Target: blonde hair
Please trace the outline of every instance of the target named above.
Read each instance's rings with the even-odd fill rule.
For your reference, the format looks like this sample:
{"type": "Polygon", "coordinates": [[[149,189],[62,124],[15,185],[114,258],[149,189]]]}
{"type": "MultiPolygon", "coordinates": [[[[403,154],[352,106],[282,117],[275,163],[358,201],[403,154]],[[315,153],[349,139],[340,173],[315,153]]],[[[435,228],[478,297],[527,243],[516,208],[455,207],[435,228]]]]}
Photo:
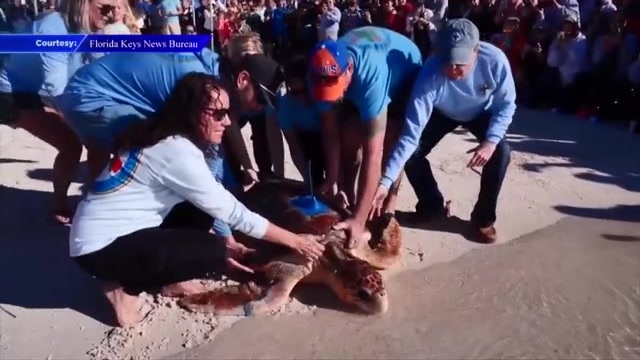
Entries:
{"type": "Polygon", "coordinates": [[[71,33],[86,33],[92,33],[90,17],[89,13],[90,13],[89,7],[92,0],[62,0],[58,8],[67,26],[68,31],[71,33]]]}
{"type": "Polygon", "coordinates": [[[132,34],[140,34],[140,30],[137,25],[137,19],[133,12],[128,0],[118,0],[124,8],[124,13],[123,22],[128,29],[129,29],[132,34]]]}
{"type": "Polygon", "coordinates": [[[250,54],[260,54],[264,53],[263,46],[259,34],[253,32],[250,33],[238,34],[231,37],[231,38],[224,47],[223,51],[232,62],[238,62],[243,55],[250,54]]]}

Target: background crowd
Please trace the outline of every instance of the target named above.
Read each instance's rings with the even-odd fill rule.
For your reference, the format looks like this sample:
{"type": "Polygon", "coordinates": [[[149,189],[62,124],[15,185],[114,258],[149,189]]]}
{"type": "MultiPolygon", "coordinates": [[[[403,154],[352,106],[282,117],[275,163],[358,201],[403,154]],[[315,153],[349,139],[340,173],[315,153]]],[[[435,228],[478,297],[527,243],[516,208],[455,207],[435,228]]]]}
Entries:
{"type": "MultiPolygon", "coordinates": [[[[519,103],[527,106],[577,114],[585,119],[621,123],[636,131],[636,119],[640,118],[640,109],[632,104],[637,100],[640,81],[640,1],[634,0],[325,0],[120,0],[115,12],[113,22],[104,29],[104,33],[183,34],[212,34],[212,48],[220,52],[233,34],[253,32],[259,34],[266,52],[282,61],[293,58],[294,53],[303,54],[320,38],[334,38],[349,30],[369,24],[390,28],[411,38],[426,56],[430,53],[435,33],[444,20],[459,17],[469,18],[480,28],[483,39],[501,47],[508,56],[517,82],[519,103]]],[[[19,32],[39,13],[55,8],[56,0],[34,2],[16,0],[0,2],[0,32],[19,32]]]]}

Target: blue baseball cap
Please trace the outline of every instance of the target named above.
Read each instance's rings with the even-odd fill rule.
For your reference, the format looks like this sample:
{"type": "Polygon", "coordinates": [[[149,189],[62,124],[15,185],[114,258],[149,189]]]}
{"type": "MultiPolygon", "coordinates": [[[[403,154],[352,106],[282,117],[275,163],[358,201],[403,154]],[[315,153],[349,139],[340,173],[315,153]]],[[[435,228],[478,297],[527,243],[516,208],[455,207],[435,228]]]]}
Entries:
{"type": "Polygon", "coordinates": [[[348,85],[345,78],[341,76],[346,70],[349,64],[350,58],[347,49],[343,42],[328,39],[320,42],[311,51],[309,63],[309,72],[311,76],[312,95],[316,100],[323,101],[336,101],[342,97],[347,89],[348,85]]]}
{"type": "Polygon", "coordinates": [[[447,63],[454,64],[466,64],[471,61],[473,53],[480,41],[480,34],[478,29],[474,23],[467,19],[461,18],[449,20],[438,33],[436,50],[444,59],[447,63]]]}

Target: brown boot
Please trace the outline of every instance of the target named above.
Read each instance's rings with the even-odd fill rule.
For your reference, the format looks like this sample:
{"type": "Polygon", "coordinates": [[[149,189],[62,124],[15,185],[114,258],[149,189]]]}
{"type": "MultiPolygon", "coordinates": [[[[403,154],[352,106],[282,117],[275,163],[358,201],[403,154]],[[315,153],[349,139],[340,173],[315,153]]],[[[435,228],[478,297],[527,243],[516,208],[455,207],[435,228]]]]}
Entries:
{"type": "Polygon", "coordinates": [[[474,233],[474,240],[479,243],[486,244],[491,244],[497,241],[497,232],[493,224],[486,227],[481,227],[476,225],[472,225],[474,233]]]}

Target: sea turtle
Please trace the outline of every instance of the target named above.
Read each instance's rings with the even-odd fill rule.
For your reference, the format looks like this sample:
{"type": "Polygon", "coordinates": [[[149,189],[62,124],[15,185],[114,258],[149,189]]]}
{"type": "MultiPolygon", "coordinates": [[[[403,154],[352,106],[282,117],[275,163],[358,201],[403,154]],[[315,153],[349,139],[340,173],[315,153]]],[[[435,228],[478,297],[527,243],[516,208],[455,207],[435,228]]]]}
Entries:
{"type": "Polygon", "coordinates": [[[266,314],[278,309],[288,302],[291,292],[298,283],[324,284],[331,288],[341,301],[358,309],[365,314],[381,314],[388,310],[388,299],[383,280],[378,270],[388,269],[399,260],[401,247],[401,232],[399,224],[391,214],[370,221],[367,225],[372,239],[351,250],[345,249],[346,237],[344,231],[332,229],[333,225],[349,214],[332,205],[330,201],[324,201],[331,209],[326,213],[309,218],[290,204],[293,197],[306,194],[302,183],[291,180],[278,180],[258,183],[240,198],[249,209],[261,214],[277,225],[294,232],[321,235],[326,250],[318,261],[314,262],[285,248],[262,241],[244,238],[239,235],[238,240],[260,250],[258,254],[266,254],[268,258],[250,260],[255,270],[264,274],[270,283],[264,290],[252,283],[231,289],[217,290],[186,296],[179,300],[179,305],[189,310],[199,312],[211,312],[222,315],[253,315],[266,314]]]}

